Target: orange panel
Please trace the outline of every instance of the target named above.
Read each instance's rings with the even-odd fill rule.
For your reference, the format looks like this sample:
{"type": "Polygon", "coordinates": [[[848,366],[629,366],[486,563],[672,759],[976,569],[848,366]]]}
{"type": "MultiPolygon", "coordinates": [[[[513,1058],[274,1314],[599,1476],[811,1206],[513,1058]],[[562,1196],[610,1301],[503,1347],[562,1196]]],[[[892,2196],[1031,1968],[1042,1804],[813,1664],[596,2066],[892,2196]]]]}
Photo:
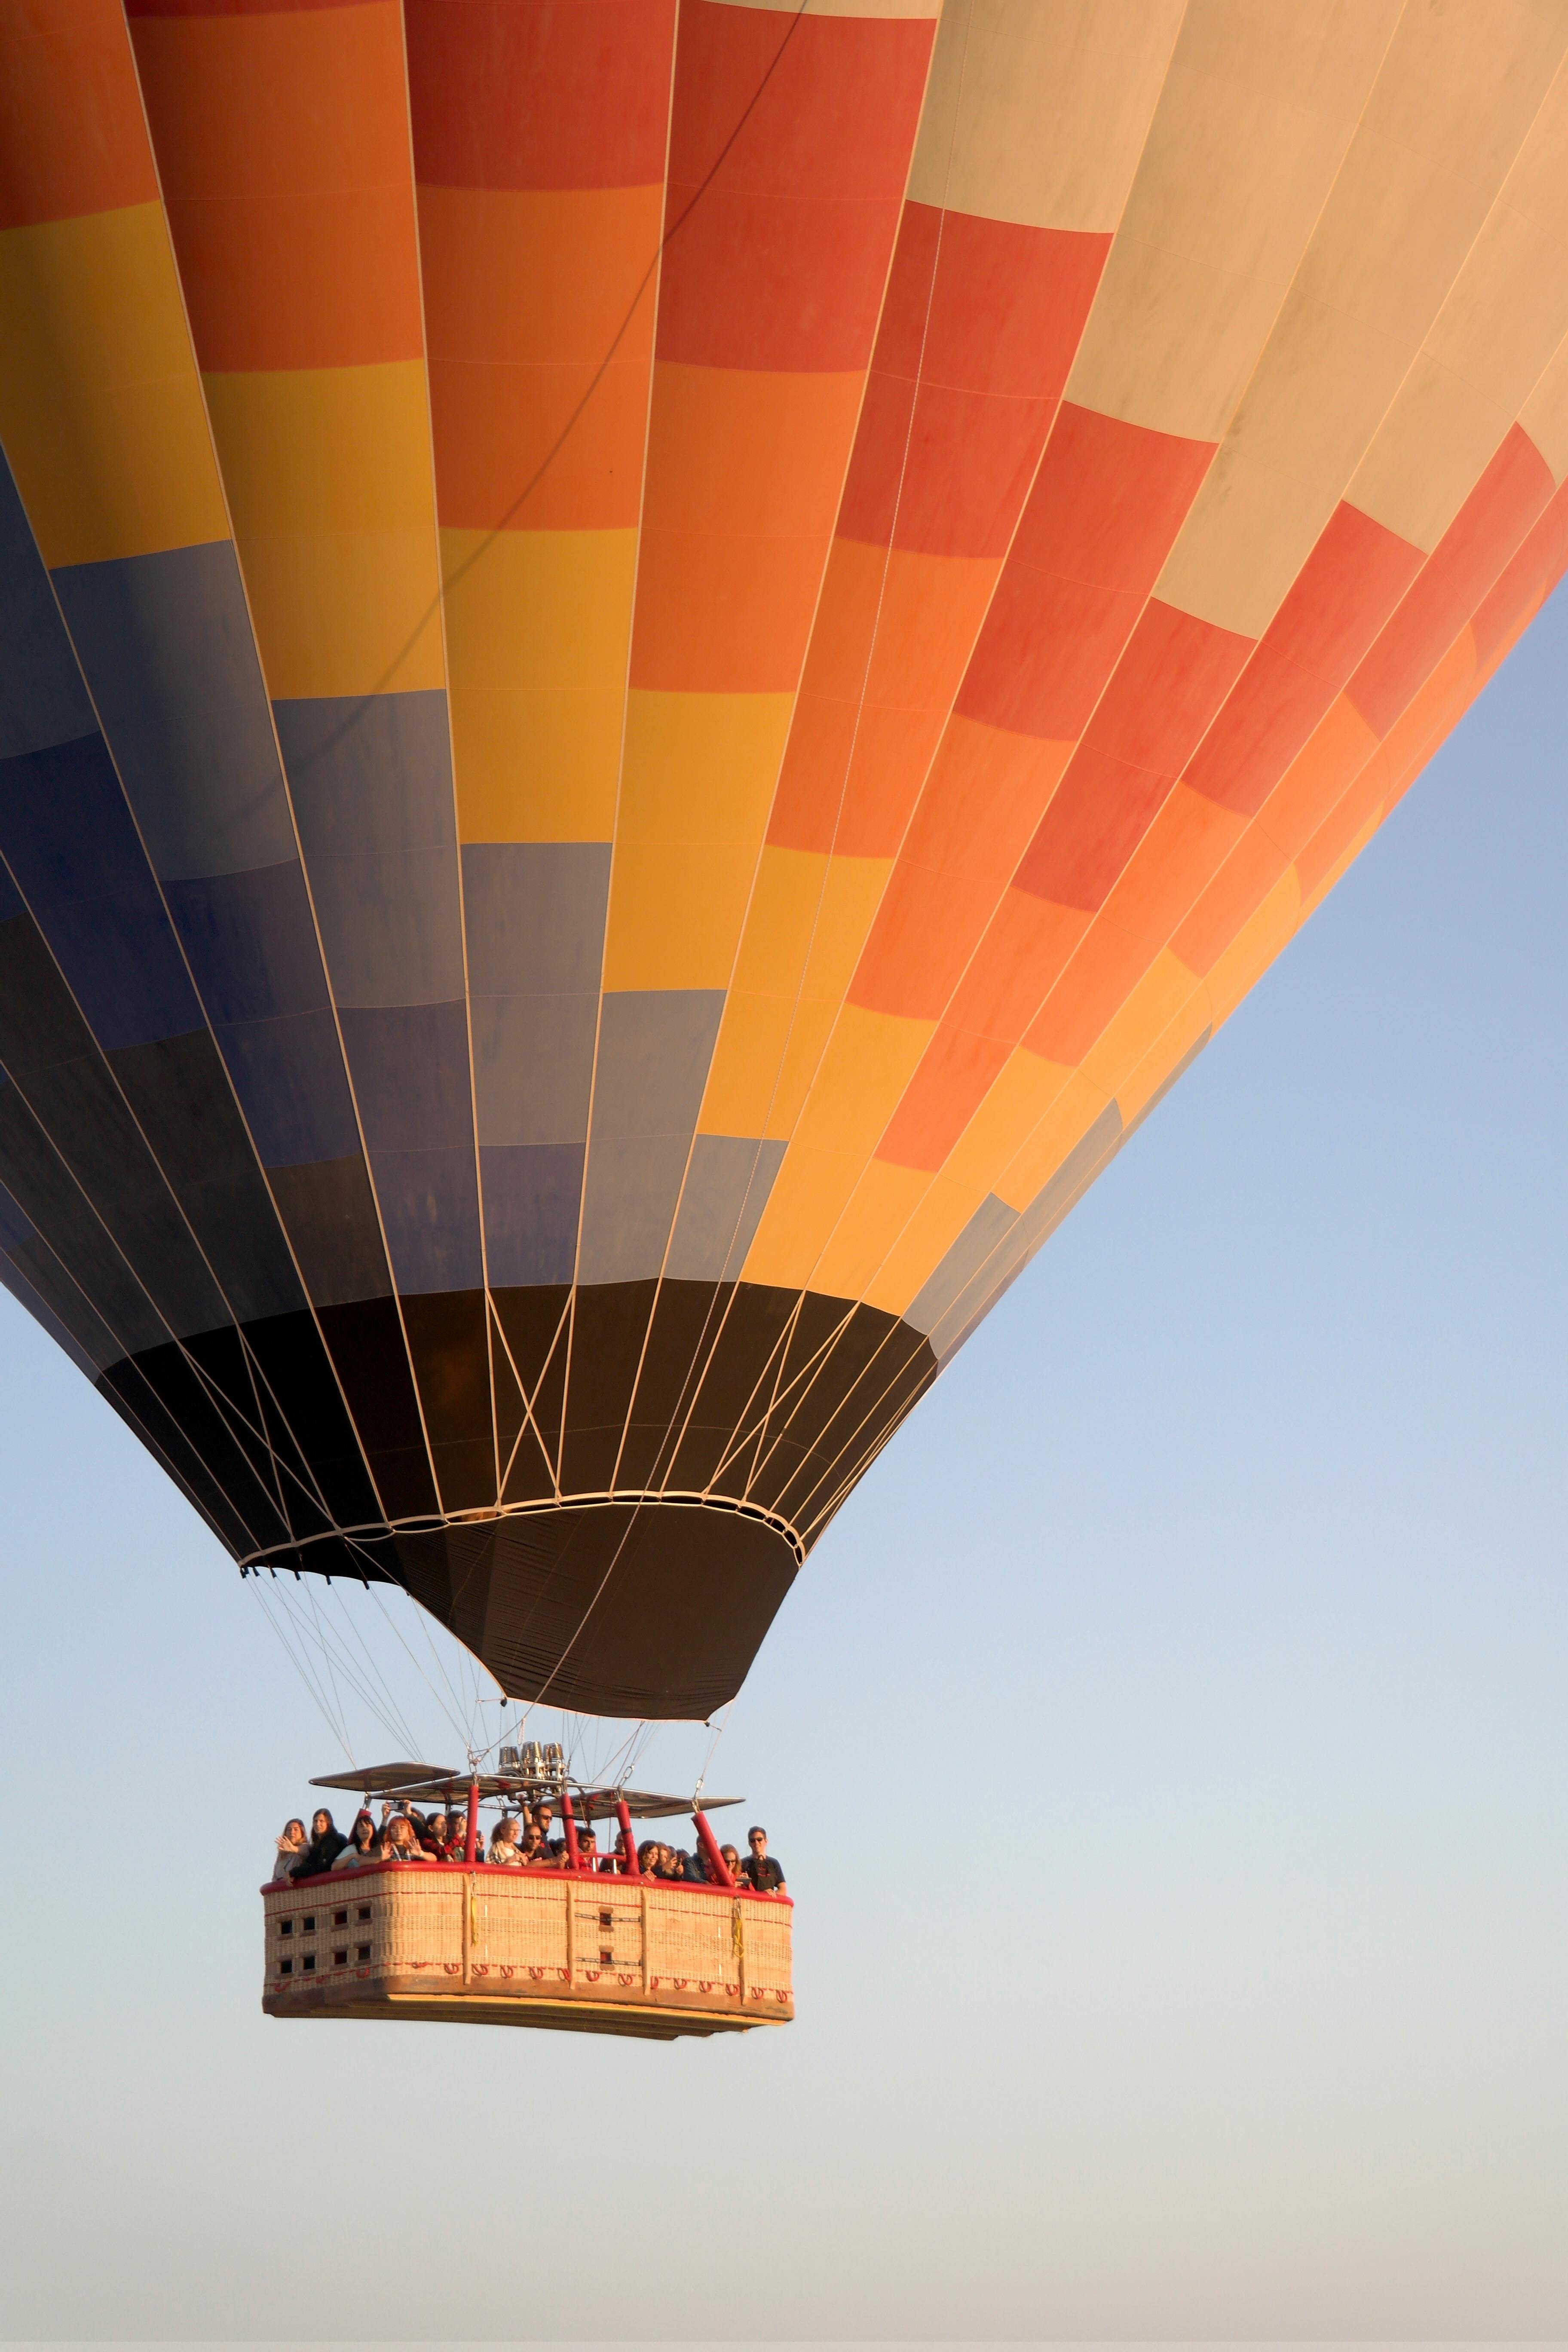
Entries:
{"type": "Polygon", "coordinates": [[[158,190],[122,9],[115,0],[52,0],[47,8],[8,1],[0,16],[0,230],[34,225],[152,202],[158,190]],[[59,135],[64,122],[71,124],[71,137],[59,135]]]}
{"type": "Polygon", "coordinates": [[[401,13],[395,0],[364,0],[352,7],[136,18],[136,54],[198,356],[207,373],[338,366],[418,357],[423,349],[401,13]]]}

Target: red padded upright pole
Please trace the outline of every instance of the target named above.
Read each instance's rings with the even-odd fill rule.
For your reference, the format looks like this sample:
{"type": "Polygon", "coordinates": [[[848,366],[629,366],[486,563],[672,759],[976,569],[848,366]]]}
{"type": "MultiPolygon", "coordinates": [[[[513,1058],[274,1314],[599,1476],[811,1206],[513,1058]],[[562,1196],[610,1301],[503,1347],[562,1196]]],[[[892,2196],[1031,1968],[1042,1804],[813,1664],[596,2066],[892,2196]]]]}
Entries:
{"type": "Polygon", "coordinates": [[[569,1790],[562,1789],[562,1817],[564,1829],[569,1867],[574,1872],[581,1868],[581,1860],[575,1822],[569,1790]]]}
{"type": "Polygon", "coordinates": [[[466,1866],[471,1868],[476,1864],[479,1824],[479,1787],[477,1778],[470,1780],[468,1794],[464,1858],[466,1866]]]}
{"type": "Polygon", "coordinates": [[[632,1879],[640,1878],[641,1873],[629,1809],[624,1800],[617,1802],[617,1812],[621,1834],[625,1874],[632,1879]]]}
{"type": "Polygon", "coordinates": [[[710,1872],[717,1884],[728,1891],[736,1892],[736,1883],[722,1856],[705,1813],[695,1810],[693,1817],[700,1844],[710,1872]]]}

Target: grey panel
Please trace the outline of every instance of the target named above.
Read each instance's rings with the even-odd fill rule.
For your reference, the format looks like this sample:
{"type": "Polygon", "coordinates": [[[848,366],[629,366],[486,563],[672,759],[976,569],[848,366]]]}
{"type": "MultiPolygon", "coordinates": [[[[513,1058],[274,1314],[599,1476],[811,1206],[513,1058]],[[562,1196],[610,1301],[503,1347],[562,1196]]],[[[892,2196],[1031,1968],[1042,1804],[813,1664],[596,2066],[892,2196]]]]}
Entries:
{"type": "Polygon", "coordinates": [[[786,1150],[785,1141],[700,1135],[694,1138],[666,1269],[669,1278],[716,1281],[738,1278],[786,1150]]]}
{"type": "Polygon", "coordinates": [[[4,455],[0,452],[0,645],[5,650],[6,686],[0,701],[0,759],[7,759],[95,733],[97,722],[48,581],[4,455]]]}
{"type": "Polygon", "coordinates": [[[305,1303],[298,1274],[214,1041],[206,1031],[121,1050],[110,1055],[110,1066],[156,1160],[193,1226],[237,1318],[242,1321],[300,1309],[305,1303]]]}
{"type": "Polygon", "coordinates": [[[464,975],[457,851],[448,849],[321,856],[309,859],[307,869],[333,996],[340,1006],[379,1008],[448,1001],[463,993],[464,975]]]}
{"type": "Polygon", "coordinates": [[[598,1004],[596,992],[569,996],[481,996],[472,1001],[474,1078],[479,1138],[483,1145],[574,1144],[580,1148],[586,1137],[598,1004]]]}
{"type": "Polygon", "coordinates": [[[455,822],[446,695],[430,692],[278,703],[275,714],[334,995],[340,1005],[386,1006],[451,1000],[465,992],[455,822]]]}
{"type": "Polygon", "coordinates": [[[480,1161],[488,1277],[492,1288],[565,1284],[572,1280],[575,1260],[584,1153],[583,1143],[481,1146],[480,1161]]]}
{"type": "Polygon", "coordinates": [[[599,992],[611,856],[608,843],[467,845],[462,852],[469,994],[541,996],[599,992]]]}
{"type": "Polygon", "coordinates": [[[613,992],[603,999],[578,1275],[584,1283],[647,1279],[658,1276],[663,1261],[724,1002],[723,991],[613,992]]]}
{"type": "Polygon", "coordinates": [[[484,1277],[474,1153],[471,1140],[458,1147],[371,1150],[371,1168],[395,1283],[402,1295],[482,1289],[484,1277]]]}
{"type": "Polygon", "coordinates": [[[1019,1213],[992,1194],[987,1196],[946,1253],[907,1310],[903,1319],[918,1330],[930,1334],[1017,1221],[1019,1213]]]}
{"type": "Polygon", "coordinates": [[[431,1005],[344,1009],[341,1014],[342,1034],[367,1149],[400,1150],[462,1147],[472,1163],[474,1137],[466,1006],[461,1000],[431,1005]]]}
{"type": "Polygon", "coordinates": [[[439,688],[409,693],[279,701],[272,706],[305,857],[456,847],[456,823],[446,696],[439,688]]]}
{"type": "Polygon", "coordinates": [[[311,1300],[321,1307],[391,1296],[392,1286],[368,1173],[363,1159],[357,1155],[269,1171],[270,1184],[311,1300]]]}
{"type": "Polygon", "coordinates": [[[1121,1117],[1115,1100],[1108,1105],[1026,1210],[1019,1215],[998,1249],[979,1269],[928,1337],[940,1361],[951,1355],[1023,1270],[1125,1139],[1121,1117]]]}
{"type": "Polygon", "coordinates": [[[166,879],[209,877],[276,865],[297,856],[278,751],[234,548],[227,541],[153,554],[58,569],[52,576],[86,677],[157,874],[166,879]]]}

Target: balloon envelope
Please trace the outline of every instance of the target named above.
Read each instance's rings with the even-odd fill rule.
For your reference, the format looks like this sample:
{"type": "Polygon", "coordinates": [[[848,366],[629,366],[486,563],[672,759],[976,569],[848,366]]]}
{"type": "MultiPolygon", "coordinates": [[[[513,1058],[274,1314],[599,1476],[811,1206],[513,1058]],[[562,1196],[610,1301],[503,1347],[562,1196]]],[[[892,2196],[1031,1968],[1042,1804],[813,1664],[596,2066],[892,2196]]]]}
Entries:
{"type": "Polygon", "coordinates": [[[923,1390],[1372,835],[1554,584],[1565,562],[1568,120],[1560,11],[1164,0],[367,0],[354,6],[63,0],[47,21],[0,5],[0,1275],[160,1458],[237,1560],[402,1582],[521,1696],[622,1715],[704,1715],[735,1690],[807,1549],[923,1390]]]}

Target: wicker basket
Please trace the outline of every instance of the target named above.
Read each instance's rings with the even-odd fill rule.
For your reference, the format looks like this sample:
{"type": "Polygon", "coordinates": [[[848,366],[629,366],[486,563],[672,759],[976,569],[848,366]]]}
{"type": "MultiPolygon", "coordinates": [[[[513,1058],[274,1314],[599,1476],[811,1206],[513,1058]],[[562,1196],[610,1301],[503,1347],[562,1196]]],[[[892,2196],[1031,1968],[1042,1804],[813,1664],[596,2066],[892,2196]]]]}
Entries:
{"type": "Polygon", "coordinates": [[[792,1905],[785,1899],[616,1876],[445,1864],[384,1864],[263,1889],[266,1940],[263,2011],[277,2017],[397,2017],[559,2027],[666,2039],[788,2022],[794,2014],[791,1967],[792,1905]]]}

